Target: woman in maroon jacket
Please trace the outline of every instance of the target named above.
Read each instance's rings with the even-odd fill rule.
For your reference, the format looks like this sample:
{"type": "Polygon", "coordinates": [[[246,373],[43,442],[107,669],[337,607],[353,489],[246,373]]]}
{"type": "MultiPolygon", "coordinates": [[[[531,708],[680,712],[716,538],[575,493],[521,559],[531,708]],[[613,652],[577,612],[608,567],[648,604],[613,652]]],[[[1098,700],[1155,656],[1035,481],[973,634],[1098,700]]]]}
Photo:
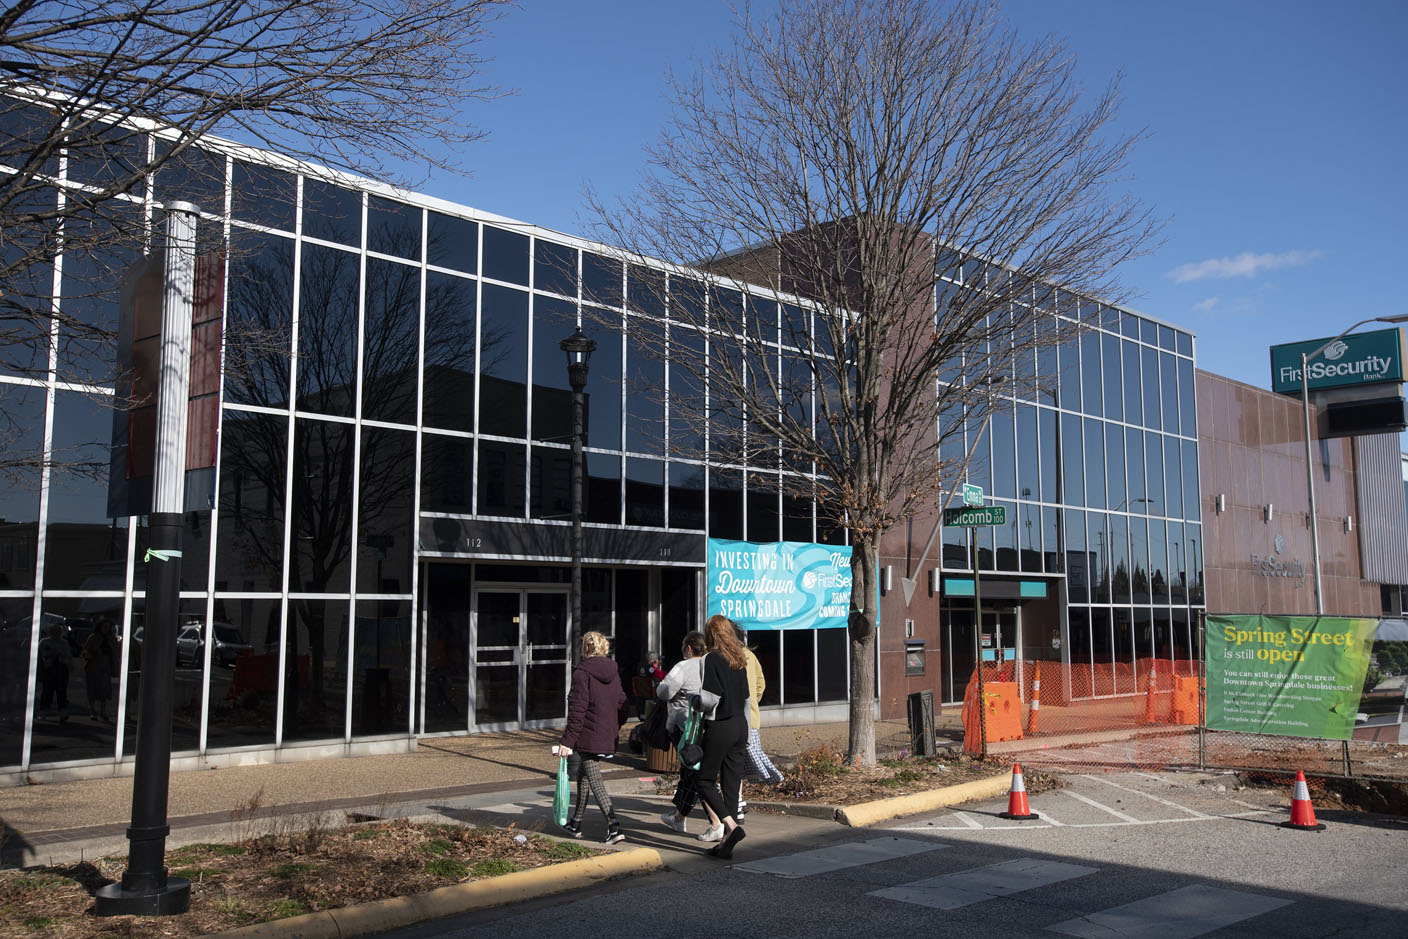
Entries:
{"type": "Polygon", "coordinates": [[[581,646],[582,662],[573,669],[568,702],[567,723],[559,745],[553,748],[554,752],[568,757],[569,774],[578,787],[574,811],[564,826],[573,837],[582,837],[581,823],[586,807],[588,787],[607,820],[606,845],[624,840],[600,771],[600,760],[613,758],[620,731],[620,714],[627,700],[614,662],[608,657],[609,643],[602,633],[590,631],[583,635],[581,646]]]}

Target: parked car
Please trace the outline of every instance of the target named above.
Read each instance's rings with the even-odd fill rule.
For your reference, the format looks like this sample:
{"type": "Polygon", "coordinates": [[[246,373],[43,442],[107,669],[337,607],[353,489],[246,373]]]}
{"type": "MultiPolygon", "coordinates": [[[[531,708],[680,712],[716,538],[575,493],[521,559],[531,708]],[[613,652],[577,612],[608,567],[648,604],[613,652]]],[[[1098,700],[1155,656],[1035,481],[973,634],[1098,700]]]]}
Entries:
{"type": "MultiPolygon", "coordinates": [[[[237,627],[228,623],[216,622],[213,626],[214,643],[211,656],[212,663],[231,668],[238,657],[249,653],[252,648],[243,638],[237,627]]],[[[202,626],[198,623],[190,623],[181,627],[177,636],[177,664],[198,667],[202,664],[204,655],[204,639],[202,626]]]]}

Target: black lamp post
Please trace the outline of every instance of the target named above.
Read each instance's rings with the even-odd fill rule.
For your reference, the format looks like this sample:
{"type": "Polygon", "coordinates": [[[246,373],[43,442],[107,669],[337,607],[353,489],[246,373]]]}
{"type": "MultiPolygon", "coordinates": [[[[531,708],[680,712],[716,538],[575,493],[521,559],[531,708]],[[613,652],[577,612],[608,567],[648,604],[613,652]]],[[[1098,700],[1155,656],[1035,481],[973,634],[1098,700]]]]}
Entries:
{"type": "Polygon", "coordinates": [[[584,393],[587,383],[590,357],[597,343],[578,329],[558,343],[566,356],[568,377],[572,392],[572,449],[571,515],[572,523],[571,545],[572,561],[571,584],[571,620],[568,639],[570,661],[578,657],[582,617],[582,541],[583,469],[584,393]]]}

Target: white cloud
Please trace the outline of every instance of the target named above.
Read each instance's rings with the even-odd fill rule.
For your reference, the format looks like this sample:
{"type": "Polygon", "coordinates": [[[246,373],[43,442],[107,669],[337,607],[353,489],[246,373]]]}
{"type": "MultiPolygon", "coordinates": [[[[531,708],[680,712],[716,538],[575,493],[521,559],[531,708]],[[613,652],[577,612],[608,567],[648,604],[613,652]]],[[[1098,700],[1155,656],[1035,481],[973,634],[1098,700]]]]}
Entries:
{"type": "Polygon", "coordinates": [[[1324,252],[1319,250],[1302,251],[1294,250],[1275,254],[1258,254],[1244,252],[1234,257],[1210,259],[1194,263],[1183,264],[1168,273],[1178,284],[1210,278],[1225,279],[1236,277],[1253,277],[1262,272],[1307,264],[1324,256],[1324,252]]]}
{"type": "Polygon", "coordinates": [[[1220,302],[1220,297],[1214,296],[1205,299],[1194,304],[1192,310],[1199,312],[1209,312],[1215,308],[1220,302]]]}

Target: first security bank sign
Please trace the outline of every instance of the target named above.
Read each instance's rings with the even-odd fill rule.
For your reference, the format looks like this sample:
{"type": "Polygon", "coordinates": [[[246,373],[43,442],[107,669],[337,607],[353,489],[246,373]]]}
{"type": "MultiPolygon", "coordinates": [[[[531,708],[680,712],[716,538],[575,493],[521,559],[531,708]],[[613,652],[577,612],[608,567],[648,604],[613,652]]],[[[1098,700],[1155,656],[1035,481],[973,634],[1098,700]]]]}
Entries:
{"type": "MultiPolygon", "coordinates": [[[[1404,379],[1405,341],[1403,330],[1387,329],[1347,335],[1326,345],[1321,353],[1310,360],[1307,371],[1307,386],[1310,391],[1364,384],[1400,382],[1404,379]]],[[[1325,338],[1271,347],[1273,390],[1279,394],[1299,395],[1301,388],[1301,356],[1313,353],[1325,343],[1325,338]]]]}
{"type": "Polygon", "coordinates": [[[850,547],[792,542],[762,543],[709,539],[707,567],[707,613],[724,615],[748,629],[777,629],[846,627],[848,619],[852,584],[850,547]]]}

